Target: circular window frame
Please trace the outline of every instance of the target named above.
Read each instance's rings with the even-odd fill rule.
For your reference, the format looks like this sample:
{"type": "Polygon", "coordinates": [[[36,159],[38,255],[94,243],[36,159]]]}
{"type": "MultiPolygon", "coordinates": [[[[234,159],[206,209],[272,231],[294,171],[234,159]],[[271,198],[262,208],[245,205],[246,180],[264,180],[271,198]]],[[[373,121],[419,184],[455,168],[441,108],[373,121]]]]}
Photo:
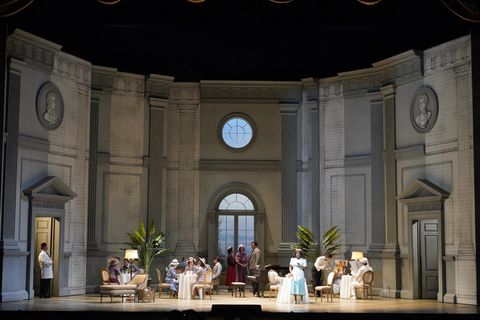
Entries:
{"type": "Polygon", "coordinates": [[[219,139],[220,143],[223,147],[229,151],[237,153],[244,152],[251,148],[254,143],[255,143],[257,134],[257,128],[255,123],[252,118],[245,114],[236,112],[226,115],[219,123],[217,129],[217,138],[219,139]],[[252,137],[250,141],[244,146],[239,148],[235,148],[228,145],[223,138],[223,128],[227,122],[234,118],[240,118],[247,122],[250,126],[252,130],[252,137]]]}

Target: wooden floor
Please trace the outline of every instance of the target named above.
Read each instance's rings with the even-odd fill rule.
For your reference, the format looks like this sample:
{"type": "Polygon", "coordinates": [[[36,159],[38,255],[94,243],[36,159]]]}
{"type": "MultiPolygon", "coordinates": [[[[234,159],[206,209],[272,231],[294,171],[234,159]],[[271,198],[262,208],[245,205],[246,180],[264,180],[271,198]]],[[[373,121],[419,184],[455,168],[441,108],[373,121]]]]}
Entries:
{"type": "Polygon", "coordinates": [[[174,316],[184,313],[191,317],[181,315],[183,319],[296,319],[301,320],[317,318],[321,316],[337,316],[343,317],[353,315],[356,320],[360,317],[371,319],[386,318],[391,320],[415,316],[435,315],[439,318],[456,315],[460,315],[464,318],[477,318],[480,313],[480,307],[457,304],[439,303],[434,300],[415,300],[384,298],[376,296],[371,300],[346,300],[335,297],[333,302],[326,302],[325,298],[316,302],[312,294],[310,294],[310,303],[293,305],[276,303],[273,299],[253,297],[251,293],[247,291],[246,298],[234,298],[224,290],[218,295],[208,296],[203,300],[184,300],[172,299],[164,292],[161,299],[157,296],[154,302],[128,302],[118,297],[114,297],[111,303],[109,297],[104,297],[101,304],[99,294],[92,294],[44,299],[27,300],[18,302],[8,302],[0,303],[0,309],[2,316],[11,313],[9,319],[15,319],[17,313],[19,318],[24,315],[31,312],[35,318],[50,319],[54,318],[72,320],[77,318],[82,320],[105,319],[120,319],[124,317],[130,319],[178,319],[174,316]]]}

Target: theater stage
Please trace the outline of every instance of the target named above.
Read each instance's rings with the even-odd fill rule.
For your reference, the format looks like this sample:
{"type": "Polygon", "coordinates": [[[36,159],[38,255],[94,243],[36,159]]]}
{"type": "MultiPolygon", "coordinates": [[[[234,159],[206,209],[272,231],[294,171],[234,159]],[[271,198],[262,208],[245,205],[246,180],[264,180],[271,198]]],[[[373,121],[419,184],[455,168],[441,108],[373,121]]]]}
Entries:
{"type": "Polygon", "coordinates": [[[92,294],[44,299],[27,300],[18,302],[8,302],[0,303],[0,310],[2,314],[2,319],[18,319],[26,315],[43,319],[65,319],[69,320],[78,319],[86,320],[101,319],[176,319],[177,311],[183,311],[192,317],[181,316],[182,319],[278,319],[318,319],[323,316],[346,317],[354,316],[356,320],[360,317],[367,319],[404,319],[411,316],[415,317],[433,315],[442,318],[451,317],[455,315],[470,319],[477,318],[480,313],[480,307],[457,304],[439,303],[433,300],[415,300],[384,298],[375,296],[373,300],[346,300],[335,297],[333,302],[319,301],[315,302],[312,294],[310,294],[310,303],[294,305],[275,303],[273,299],[253,297],[251,292],[247,292],[245,298],[231,297],[226,290],[222,290],[219,295],[214,294],[211,300],[208,296],[203,300],[184,300],[172,299],[164,292],[160,300],[157,296],[154,302],[127,302],[118,297],[113,298],[112,304],[109,297],[104,297],[101,304],[99,294],[92,294]]]}

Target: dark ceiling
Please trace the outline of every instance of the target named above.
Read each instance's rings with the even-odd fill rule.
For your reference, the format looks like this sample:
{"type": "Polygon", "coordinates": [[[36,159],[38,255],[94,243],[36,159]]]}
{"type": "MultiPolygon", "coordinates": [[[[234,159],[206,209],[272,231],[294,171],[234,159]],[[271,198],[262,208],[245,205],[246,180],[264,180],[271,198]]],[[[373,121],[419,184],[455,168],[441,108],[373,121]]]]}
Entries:
{"type": "Polygon", "coordinates": [[[309,77],[325,78],[341,72],[371,67],[373,63],[411,49],[423,50],[467,34],[479,24],[465,21],[454,14],[439,0],[406,0],[402,1],[384,0],[373,6],[364,5],[355,0],[295,0],[288,4],[275,4],[265,0],[209,0],[196,4],[183,0],[123,0],[113,5],[104,5],[95,0],[35,0],[26,9],[10,17],[0,18],[10,31],[17,27],[63,46],[64,51],[89,61],[96,65],[118,68],[119,71],[141,74],[151,73],[174,76],[176,81],[221,80],[298,80],[309,77]]]}

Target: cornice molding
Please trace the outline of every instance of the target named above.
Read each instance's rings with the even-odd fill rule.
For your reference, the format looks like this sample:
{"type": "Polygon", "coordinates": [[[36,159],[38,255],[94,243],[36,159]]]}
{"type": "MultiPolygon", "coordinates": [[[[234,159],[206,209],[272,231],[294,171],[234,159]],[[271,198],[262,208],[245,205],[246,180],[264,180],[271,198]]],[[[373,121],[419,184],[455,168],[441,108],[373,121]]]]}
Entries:
{"type": "Polygon", "coordinates": [[[298,102],[302,100],[302,82],[298,81],[291,82],[283,81],[274,82],[266,81],[200,81],[200,98],[202,102],[217,103],[267,103],[290,102],[298,102]]]}

